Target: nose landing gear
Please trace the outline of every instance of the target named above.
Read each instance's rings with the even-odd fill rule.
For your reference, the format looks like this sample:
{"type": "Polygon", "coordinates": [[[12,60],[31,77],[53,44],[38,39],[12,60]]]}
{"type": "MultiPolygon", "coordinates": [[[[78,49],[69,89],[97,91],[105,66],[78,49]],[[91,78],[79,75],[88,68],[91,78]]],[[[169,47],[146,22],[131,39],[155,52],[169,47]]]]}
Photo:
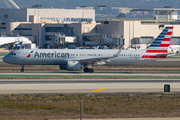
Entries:
{"type": "Polygon", "coordinates": [[[22,65],[21,73],[22,72],[24,72],[24,65],[22,65]]]}
{"type": "Polygon", "coordinates": [[[84,70],[85,74],[86,73],[90,72],[88,73],[94,73],[94,69],[93,68],[89,68],[85,67],[84,70]]]}

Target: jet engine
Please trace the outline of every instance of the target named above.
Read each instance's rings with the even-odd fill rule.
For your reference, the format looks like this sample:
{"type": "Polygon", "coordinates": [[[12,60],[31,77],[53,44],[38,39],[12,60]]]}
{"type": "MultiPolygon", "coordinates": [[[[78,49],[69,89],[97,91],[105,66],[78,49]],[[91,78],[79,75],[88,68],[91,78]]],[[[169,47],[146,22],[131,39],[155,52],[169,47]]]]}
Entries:
{"type": "Polygon", "coordinates": [[[60,69],[62,70],[75,71],[81,70],[82,66],[81,62],[77,61],[67,61],[67,63],[62,65],[59,65],[60,69]]]}

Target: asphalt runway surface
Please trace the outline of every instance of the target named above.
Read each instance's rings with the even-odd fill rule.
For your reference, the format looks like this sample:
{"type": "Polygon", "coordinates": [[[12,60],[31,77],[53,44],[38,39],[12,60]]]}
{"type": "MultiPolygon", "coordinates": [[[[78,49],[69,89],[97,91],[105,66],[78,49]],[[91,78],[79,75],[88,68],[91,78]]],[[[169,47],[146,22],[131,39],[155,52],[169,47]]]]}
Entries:
{"type": "Polygon", "coordinates": [[[137,76],[180,76],[180,73],[176,72],[120,72],[116,71],[110,72],[112,71],[104,72],[99,72],[89,73],[85,73],[82,71],[77,71],[73,72],[63,71],[54,72],[53,70],[53,72],[43,71],[44,72],[40,71],[27,71],[23,72],[17,71],[0,71],[0,75],[2,76],[3,75],[20,75],[18,76],[25,75],[30,75],[28,76],[35,75],[57,75],[72,76],[70,75],[76,76],[77,74],[77,76],[81,75],[88,76],[96,76],[100,75],[103,76],[101,75],[107,76],[118,75],[137,76]]]}
{"type": "Polygon", "coordinates": [[[101,79],[90,79],[92,80],[86,79],[81,80],[75,79],[76,80],[68,79],[60,79],[62,80],[56,79],[45,79],[39,80],[41,79],[36,79],[28,80],[30,79],[20,80],[8,80],[4,79],[6,80],[0,80],[0,94],[24,94],[45,93],[55,93],[62,94],[62,93],[66,94],[87,93],[142,93],[157,92],[159,93],[164,92],[164,85],[169,83],[170,87],[170,91],[173,92],[180,92],[180,79],[170,79],[166,80],[162,79],[144,79],[140,80],[132,79],[105,79],[107,80],[101,79]]]}

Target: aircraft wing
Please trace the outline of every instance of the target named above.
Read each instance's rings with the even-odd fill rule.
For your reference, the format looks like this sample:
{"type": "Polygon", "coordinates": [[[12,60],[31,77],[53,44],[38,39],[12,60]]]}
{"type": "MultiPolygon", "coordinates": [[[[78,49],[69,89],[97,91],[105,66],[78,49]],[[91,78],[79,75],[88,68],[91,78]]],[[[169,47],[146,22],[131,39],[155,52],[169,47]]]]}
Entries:
{"type": "Polygon", "coordinates": [[[108,57],[103,57],[99,58],[101,57],[93,58],[86,59],[74,60],[75,61],[79,61],[84,65],[90,65],[88,64],[95,65],[95,64],[102,65],[100,64],[104,65],[106,63],[102,61],[107,61],[111,58],[115,58],[119,56],[122,50],[121,48],[115,55],[108,57]]]}
{"type": "Polygon", "coordinates": [[[28,38],[20,37],[0,37],[0,47],[2,45],[6,45],[7,44],[19,42],[26,43],[32,43],[28,38]]]}

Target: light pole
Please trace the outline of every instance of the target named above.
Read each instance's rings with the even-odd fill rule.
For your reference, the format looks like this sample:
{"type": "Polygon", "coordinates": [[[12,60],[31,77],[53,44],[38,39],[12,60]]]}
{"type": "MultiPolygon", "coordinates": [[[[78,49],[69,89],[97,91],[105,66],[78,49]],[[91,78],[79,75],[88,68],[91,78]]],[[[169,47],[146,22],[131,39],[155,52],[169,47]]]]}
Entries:
{"type": "Polygon", "coordinates": [[[99,7],[101,11],[100,17],[102,17],[102,11],[104,7],[105,9],[106,5],[97,5],[97,7],[99,7]]]}
{"type": "Polygon", "coordinates": [[[84,8],[88,6],[83,6],[85,5],[79,7],[82,8],[82,20],[81,23],[84,19],[84,8]]]}
{"type": "MultiPolygon", "coordinates": [[[[38,36],[37,45],[39,45],[39,8],[38,11],[38,36]]],[[[32,6],[32,8],[37,8],[43,5],[38,4],[34,4],[36,5],[32,6]]],[[[35,13],[34,14],[35,16],[35,13]]]]}
{"type": "MultiPolygon", "coordinates": [[[[102,32],[103,34],[103,27],[101,25],[100,36],[100,45],[102,45],[103,39],[102,32]]],[[[97,5],[97,7],[99,7],[101,11],[100,18],[102,17],[102,11],[104,7],[105,9],[106,5],[97,5]]]]}
{"type": "Polygon", "coordinates": [[[83,106],[83,102],[81,97],[80,104],[80,120],[82,120],[82,116],[83,106]]]}
{"type": "MultiPolygon", "coordinates": [[[[84,20],[84,8],[88,7],[83,5],[79,7],[82,8],[82,17],[81,22],[85,21],[84,20]]],[[[82,42],[82,36],[80,40],[79,38],[79,42],[82,46],[83,43],[82,42]],[[80,43],[80,41],[81,41],[81,42],[80,43]]],[[[84,30],[83,28],[83,32],[84,34],[84,30]]],[[[81,23],[81,25],[82,25],[82,24],[81,23]]]]}
{"type": "MultiPolygon", "coordinates": [[[[38,4],[34,4],[36,5],[32,6],[32,8],[37,8],[43,5],[38,4]]],[[[39,22],[39,8],[38,10],[38,24],[39,22]]],[[[34,12],[34,14],[35,14],[35,13],[34,12]]]]}

